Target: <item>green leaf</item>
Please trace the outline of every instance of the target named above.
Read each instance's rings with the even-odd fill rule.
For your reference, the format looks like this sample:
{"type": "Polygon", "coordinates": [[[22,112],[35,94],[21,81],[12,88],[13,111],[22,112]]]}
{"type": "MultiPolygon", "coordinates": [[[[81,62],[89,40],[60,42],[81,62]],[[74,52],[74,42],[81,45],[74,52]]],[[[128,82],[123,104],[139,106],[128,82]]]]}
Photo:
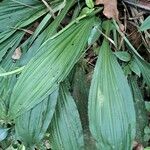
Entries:
{"type": "Polygon", "coordinates": [[[50,125],[50,131],[49,129],[50,137],[50,144],[54,150],[60,150],[64,149],[65,150],[80,150],[84,148],[84,145],[82,128],[78,112],[77,108],[73,99],[70,94],[66,85],[64,84],[63,83],[60,87],[58,101],[55,114],[50,125]]]}
{"type": "Polygon", "coordinates": [[[150,147],[146,147],[146,148],[143,149],[145,150],[150,150],[150,147]]]}
{"type": "Polygon", "coordinates": [[[0,65],[0,73],[5,73],[6,72],[0,65]]]}
{"type": "Polygon", "coordinates": [[[123,52],[119,51],[121,52],[117,52],[113,53],[117,56],[116,57],[123,61],[127,62],[130,61],[131,57],[131,55],[127,52],[123,52]]]}
{"type": "Polygon", "coordinates": [[[146,126],[144,130],[145,136],[144,134],[144,139],[147,143],[150,139],[150,127],[148,126],[146,126]]]}
{"type": "Polygon", "coordinates": [[[143,145],[148,144],[144,142],[144,128],[148,125],[148,121],[147,112],[145,106],[145,105],[142,94],[136,80],[138,80],[133,76],[129,78],[130,80],[130,84],[132,91],[133,95],[134,103],[136,114],[136,135],[135,139],[137,142],[142,144],[143,145]]]}
{"type": "Polygon", "coordinates": [[[7,108],[5,103],[3,99],[2,100],[2,96],[0,96],[0,120],[3,119],[1,120],[5,120],[5,119],[7,115],[7,108]]]}
{"type": "Polygon", "coordinates": [[[148,86],[150,87],[150,64],[144,60],[139,57],[135,55],[134,56],[136,61],[139,67],[143,77],[148,86]]]}
{"type": "MultiPolygon", "coordinates": [[[[15,49],[19,44],[19,43],[21,40],[24,34],[24,33],[19,31],[15,33],[14,33],[10,36],[7,38],[6,38],[10,33],[11,32],[13,31],[9,31],[7,32],[6,33],[4,37],[5,39],[6,37],[5,41],[2,37],[2,40],[0,42],[0,61],[2,61],[2,60],[5,55],[9,50],[14,49],[15,51],[15,49]]],[[[1,32],[0,34],[1,36],[1,32]]]]}
{"type": "Polygon", "coordinates": [[[8,134],[8,129],[4,128],[0,128],[0,142],[4,140],[7,136],[8,134]]]}
{"type": "Polygon", "coordinates": [[[145,102],[145,106],[148,112],[149,111],[150,113],[150,102],[145,102]]]}
{"type": "Polygon", "coordinates": [[[53,114],[55,110],[56,102],[57,102],[58,90],[56,90],[47,98],[30,110],[22,115],[15,119],[15,127],[16,135],[17,139],[23,142],[25,146],[29,148],[33,147],[40,142],[44,135],[51,121],[53,114]]]}
{"type": "Polygon", "coordinates": [[[74,2],[75,1],[69,0],[66,3],[65,7],[61,10],[61,12],[55,19],[51,24],[49,24],[47,28],[37,37],[37,34],[38,36],[40,30],[43,30],[41,29],[44,25],[48,25],[47,24],[46,22],[51,18],[49,13],[46,17],[45,17],[37,28],[32,37],[30,41],[29,39],[29,42],[23,44],[25,45],[22,45],[23,53],[24,51],[25,55],[23,55],[20,61],[21,66],[22,65],[26,65],[29,60],[38,52],[40,46],[49,38],[55,34],[61,22],[64,18],[66,14],[74,2]],[[35,41],[36,36],[37,38],[35,41]],[[34,42],[32,45],[33,40],[34,42]]]}
{"type": "MultiPolygon", "coordinates": [[[[10,49],[16,45],[17,47],[16,43],[21,40],[22,37],[25,32],[19,30],[29,25],[46,13],[47,13],[47,9],[45,9],[45,7],[43,3],[37,0],[32,1],[26,0],[17,1],[19,0],[10,1],[6,0],[1,2],[0,15],[0,25],[1,23],[0,30],[0,61],[1,61],[3,57],[9,49],[10,49]]],[[[52,7],[54,12],[55,12],[62,8],[60,1],[56,1],[58,2],[53,2],[51,6],[52,7]]]]}
{"type": "Polygon", "coordinates": [[[97,41],[101,34],[99,31],[100,29],[100,24],[102,23],[98,23],[98,24],[94,26],[89,37],[88,42],[89,47],[90,45],[95,44],[93,43],[97,41]]]}
{"type": "MultiPolygon", "coordinates": [[[[81,123],[83,128],[84,138],[85,145],[85,149],[90,150],[96,150],[95,141],[93,139],[92,135],[90,133],[89,129],[88,112],[88,98],[90,85],[89,74],[87,74],[86,70],[90,71],[89,70],[89,69],[86,65],[88,64],[85,64],[84,59],[82,63],[81,61],[81,64],[77,64],[72,72],[74,71],[74,75],[73,78],[70,79],[72,92],[72,95],[76,103],[79,113],[81,119],[81,123]]],[[[70,75],[69,76],[70,78],[70,75]]]]}
{"type": "Polygon", "coordinates": [[[87,43],[88,37],[91,31],[92,27],[95,23],[95,17],[90,18],[82,19],[79,23],[75,23],[61,33],[57,36],[46,41],[40,48],[37,54],[32,58],[23,71],[16,84],[13,91],[10,102],[9,117],[14,118],[21,114],[30,109],[40,102],[56,89],[59,85],[60,82],[64,80],[71,70],[75,64],[79,59],[85,50],[85,47],[87,43]]]}
{"type": "Polygon", "coordinates": [[[101,47],[98,59],[96,65],[90,89],[89,100],[89,111],[88,109],[90,130],[93,136],[97,142],[98,149],[117,150],[127,150],[125,149],[131,150],[132,142],[135,136],[135,113],[132,95],[126,78],[120,66],[115,57],[110,49],[108,41],[105,39],[101,47]]]}
{"type": "MultiPolygon", "coordinates": [[[[29,0],[6,0],[1,2],[0,13],[0,24],[1,24],[0,28],[0,32],[2,32],[9,29],[13,27],[14,28],[21,28],[26,26],[33,22],[37,19],[43,15],[48,11],[43,3],[38,0],[29,1],[29,0]]],[[[57,2],[53,2],[51,6],[54,12],[55,12],[59,10],[59,6],[61,1],[55,1],[57,2]]]]}
{"type": "Polygon", "coordinates": [[[134,58],[130,61],[129,65],[131,70],[140,77],[141,75],[141,71],[135,59],[134,58]]]}
{"type": "Polygon", "coordinates": [[[123,65],[123,69],[125,76],[131,75],[132,73],[132,72],[129,65],[128,64],[124,66],[123,65]]]}
{"type": "Polygon", "coordinates": [[[90,8],[93,8],[94,7],[94,3],[93,0],[84,0],[86,1],[86,5],[90,8]]]}
{"type": "Polygon", "coordinates": [[[150,29],[150,16],[148,16],[144,21],[140,27],[140,30],[143,31],[150,29]]]}

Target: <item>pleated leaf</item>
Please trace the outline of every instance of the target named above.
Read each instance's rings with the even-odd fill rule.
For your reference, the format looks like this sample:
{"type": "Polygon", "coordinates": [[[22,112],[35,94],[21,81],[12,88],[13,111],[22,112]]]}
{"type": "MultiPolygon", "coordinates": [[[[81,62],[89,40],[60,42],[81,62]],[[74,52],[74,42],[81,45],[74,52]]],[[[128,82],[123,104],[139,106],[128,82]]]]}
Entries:
{"type": "Polygon", "coordinates": [[[0,119],[4,119],[3,120],[6,118],[7,114],[7,108],[5,103],[1,96],[0,97],[0,119]]]}
{"type": "Polygon", "coordinates": [[[90,128],[91,132],[97,143],[97,148],[101,150],[130,150],[132,142],[135,136],[135,113],[132,95],[129,86],[122,70],[111,50],[107,41],[105,39],[101,47],[99,56],[96,65],[90,89],[89,100],[89,109],[88,111],[90,128]]]}
{"type": "Polygon", "coordinates": [[[61,22],[64,18],[70,8],[74,2],[74,0],[67,0],[66,3],[65,7],[61,10],[61,12],[55,19],[52,23],[48,25],[48,27],[39,35],[35,41],[34,40],[37,35],[41,29],[44,23],[45,25],[48,24],[44,22],[49,22],[47,21],[51,19],[50,14],[47,15],[42,21],[36,30],[34,34],[27,44],[27,46],[24,46],[23,44],[22,48],[24,52],[26,52],[21,59],[20,62],[21,65],[27,64],[28,61],[38,52],[39,48],[45,41],[56,33],[59,26],[61,22]],[[32,45],[31,44],[33,45],[30,47],[28,47],[28,45],[32,45]],[[35,42],[32,44],[33,40],[35,42]]]}
{"type": "MultiPolygon", "coordinates": [[[[24,34],[25,33],[18,31],[20,32],[17,32],[13,34],[6,39],[7,40],[1,41],[0,42],[0,60],[1,62],[3,58],[8,51],[9,50],[13,48],[15,49],[18,45],[22,38],[24,34]]],[[[8,34],[14,31],[14,30],[10,31],[9,31],[5,33],[5,37],[9,35],[8,34]]],[[[0,34],[1,36],[1,32],[0,34]]]]}
{"type": "Polygon", "coordinates": [[[17,83],[14,88],[11,98],[10,103],[9,115],[12,119],[19,115],[30,109],[40,102],[56,89],[59,85],[60,82],[64,80],[80,57],[84,51],[91,29],[95,22],[95,18],[87,18],[76,24],[74,24],[56,37],[55,38],[51,38],[44,43],[40,48],[37,53],[29,62],[22,73],[17,83]]]}
{"type": "MultiPolygon", "coordinates": [[[[3,57],[7,52],[10,49],[17,43],[17,41],[21,40],[21,35],[23,31],[20,31],[21,28],[21,30],[25,27],[29,25],[42,16],[47,13],[47,10],[44,4],[38,0],[28,1],[30,0],[15,0],[13,1],[7,0],[0,2],[1,7],[0,8],[0,51],[0,61],[1,61],[3,57]]],[[[61,5],[62,5],[60,1],[56,1],[58,2],[52,2],[51,7],[52,7],[54,12],[59,11],[57,10],[61,9],[61,5]]]]}
{"type": "Polygon", "coordinates": [[[18,139],[24,143],[24,144],[27,148],[31,148],[33,147],[40,142],[44,135],[51,121],[53,114],[55,110],[56,102],[57,102],[58,90],[56,90],[47,98],[30,110],[22,115],[15,119],[15,128],[17,139],[18,139]]]}
{"type": "Polygon", "coordinates": [[[77,108],[74,101],[67,88],[65,84],[63,85],[61,85],[60,88],[57,106],[56,107],[56,111],[54,114],[54,116],[50,125],[50,131],[49,129],[50,137],[50,144],[53,150],[79,150],[83,149],[84,146],[83,135],[81,124],[77,108]]]}
{"type": "MultiPolygon", "coordinates": [[[[3,73],[8,72],[12,70],[15,70],[17,66],[16,63],[13,62],[12,57],[13,54],[15,50],[19,44],[24,34],[23,32],[18,31],[9,38],[0,44],[0,50],[1,48],[0,55],[0,65],[2,66],[3,70],[0,72],[3,73]],[[4,58],[2,57],[5,56],[4,58]],[[1,60],[2,58],[2,62],[1,60]]],[[[15,75],[11,75],[13,76],[1,77],[0,78],[0,111],[0,119],[4,119],[5,121],[9,105],[10,95],[15,84],[17,79],[15,75]]]]}
{"type": "MultiPolygon", "coordinates": [[[[0,24],[1,24],[0,28],[0,32],[6,31],[7,30],[13,27],[13,28],[22,27],[26,26],[33,22],[37,19],[43,15],[48,11],[43,3],[44,2],[42,2],[38,0],[3,0],[0,4],[1,4],[0,11],[0,24]]],[[[51,6],[54,11],[54,12],[60,10],[56,8],[58,7],[61,1],[57,0],[59,1],[53,2],[52,2],[51,6]]]]}
{"type": "Polygon", "coordinates": [[[2,73],[6,72],[0,65],[0,73],[2,73]]]}

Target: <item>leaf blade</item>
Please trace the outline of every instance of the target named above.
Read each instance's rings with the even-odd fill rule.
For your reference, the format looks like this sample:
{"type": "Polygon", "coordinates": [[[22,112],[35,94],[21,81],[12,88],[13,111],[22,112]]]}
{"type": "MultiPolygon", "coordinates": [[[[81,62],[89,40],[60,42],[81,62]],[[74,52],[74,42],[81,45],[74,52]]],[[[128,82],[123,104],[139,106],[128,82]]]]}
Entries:
{"type": "Polygon", "coordinates": [[[51,121],[53,114],[54,113],[57,100],[58,90],[56,90],[47,98],[30,110],[22,115],[15,119],[15,127],[16,135],[20,141],[21,140],[24,144],[25,146],[30,148],[33,147],[41,141],[44,136],[45,132],[46,132],[49,125],[51,121]]]}
{"type": "Polygon", "coordinates": [[[30,61],[23,71],[17,83],[14,88],[11,98],[10,105],[9,115],[13,118],[30,109],[41,101],[58,87],[59,83],[67,76],[74,65],[78,60],[81,56],[83,52],[87,42],[90,31],[94,22],[95,18],[90,18],[87,20],[85,19],[81,21],[77,24],[72,25],[71,27],[64,32],[58,36],[56,38],[47,40],[40,49],[38,53],[30,61]]]}
{"type": "Polygon", "coordinates": [[[56,111],[54,115],[54,117],[51,123],[49,132],[50,134],[50,144],[52,145],[52,149],[63,149],[68,150],[72,149],[75,150],[79,149],[83,149],[84,146],[83,135],[81,124],[77,108],[73,99],[67,88],[66,84],[62,84],[60,87],[60,94],[58,98],[58,103],[56,111]]]}
{"type": "Polygon", "coordinates": [[[97,142],[98,149],[109,149],[107,150],[116,149],[124,149],[124,147],[131,149],[131,143],[134,138],[135,134],[135,114],[132,97],[129,86],[123,72],[116,59],[112,53],[109,47],[108,41],[104,40],[100,52],[99,56],[94,73],[89,96],[89,117],[90,129],[94,138],[97,142]]]}

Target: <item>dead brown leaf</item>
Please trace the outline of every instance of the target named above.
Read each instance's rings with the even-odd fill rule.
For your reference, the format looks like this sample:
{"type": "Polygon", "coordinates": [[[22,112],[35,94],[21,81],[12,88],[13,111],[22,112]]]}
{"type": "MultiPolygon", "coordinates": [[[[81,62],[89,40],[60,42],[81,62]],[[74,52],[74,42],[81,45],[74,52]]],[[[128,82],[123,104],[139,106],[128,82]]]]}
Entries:
{"type": "Polygon", "coordinates": [[[144,147],[136,141],[134,141],[133,144],[133,149],[136,150],[144,150],[144,147]]]}
{"type": "Polygon", "coordinates": [[[18,49],[17,47],[12,56],[12,59],[17,60],[19,60],[21,56],[22,52],[21,54],[21,50],[19,46],[18,49]]]}
{"type": "Polygon", "coordinates": [[[115,19],[116,21],[120,20],[118,18],[119,11],[118,13],[117,4],[117,0],[96,0],[96,5],[103,4],[104,5],[104,9],[103,13],[106,17],[110,19],[111,18],[115,19]]]}

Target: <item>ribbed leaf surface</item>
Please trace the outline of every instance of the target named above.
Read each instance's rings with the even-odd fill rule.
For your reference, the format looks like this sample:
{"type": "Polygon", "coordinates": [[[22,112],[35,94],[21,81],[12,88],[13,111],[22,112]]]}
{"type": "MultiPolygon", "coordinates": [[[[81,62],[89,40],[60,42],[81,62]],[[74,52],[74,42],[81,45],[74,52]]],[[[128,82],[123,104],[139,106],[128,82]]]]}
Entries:
{"type": "Polygon", "coordinates": [[[3,99],[2,100],[2,96],[0,96],[0,119],[4,119],[3,120],[6,118],[7,110],[6,105],[3,99]]]}
{"type": "Polygon", "coordinates": [[[34,106],[40,102],[57,88],[60,82],[65,79],[66,75],[67,76],[74,65],[78,60],[82,54],[86,45],[91,29],[94,24],[95,20],[95,18],[88,18],[83,20],[76,24],[74,24],[56,37],[52,39],[47,40],[41,47],[38,51],[38,52],[30,61],[24,70],[15,86],[11,97],[9,115],[12,118],[14,118],[22,113],[30,109],[34,106]]]}
{"type": "Polygon", "coordinates": [[[52,118],[53,114],[55,110],[56,102],[57,102],[58,90],[56,90],[47,98],[37,105],[32,109],[15,119],[15,129],[17,137],[17,138],[23,142],[25,146],[29,148],[34,147],[34,145],[39,143],[42,138],[43,138],[46,131],[52,118]]]}
{"type": "Polygon", "coordinates": [[[112,53],[108,43],[105,39],[101,47],[99,57],[97,61],[91,85],[89,97],[89,119],[90,129],[93,136],[97,142],[98,149],[103,150],[130,150],[132,141],[135,135],[135,112],[133,103],[133,99],[131,94],[129,86],[122,70],[115,57],[112,53]]]}
{"type": "Polygon", "coordinates": [[[37,38],[35,41],[34,40],[38,33],[41,28],[42,28],[41,26],[45,23],[45,19],[47,21],[51,19],[50,14],[47,15],[40,24],[32,37],[32,38],[29,42],[28,44],[27,42],[27,47],[25,46],[21,47],[23,48],[23,51],[27,51],[20,61],[20,63],[24,65],[25,64],[38,52],[39,48],[42,44],[44,42],[49,38],[55,34],[56,33],[59,26],[61,22],[64,18],[70,8],[74,2],[74,0],[67,0],[66,3],[65,7],[62,9],[60,14],[58,15],[57,16],[54,21],[50,24],[46,28],[37,38]],[[32,46],[29,48],[28,49],[28,45],[31,45],[32,44],[32,46]],[[33,45],[32,42],[34,41],[33,45]]]}
{"type": "MultiPolygon", "coordinates": [[[[7,0],[0,2],[1,7],[0,8],[0,51],[0,61],[1,61],[3,57],[7,52],[9,50],[16,45],[17,41],[21,40],[22,36],[25,32],[23,34],[20,30],[21,27],[21,31],[25,26],[29,25],[46,13],[47,13],[47,10],[44,4],[38,0],[32,0],[34,1],[26,0],[15,0],[13,1],[7,0]]],[[[54,12],[58,11],[62,6],[62,5],[59,0],[56,2],[51,2],[51,7],[52,7],[54,12]]]]}
{"type": "MultiPolygon", "coordinates": [[[[0,41],[0,61],[1,63],[2,59],[5,55],[10,49],[15,49],[18,45],[22,38],[24,34],[25,33],[21,32],[20,31],[13,34],[7,38],[6,37],[10,34],[8,33],[15,32],[15,30],[13,30],[11,31],[5,32],[4,36],[0,41]],[[6,38],[6,40],[3,39],[6,38]]],[[[3,33],[0,33],[0,37],[1,35],[3,33]]]]}
{"type": "MultiPolygon", "coordinates": [[[[31,23],[37,19],[41,16],[43,15],[48,11],[43,3],[44,2],[42,2],[38,0],[4,0],[1,2],[0,13],[0,24],[1,24],[0,28],[0,32],[6,31],[7,30],[13,27],[15,28],[19,27],[23,27],[31,23]]],[[[56,1],[58,2],[52,2],[52,5],[51,5],[54,10],[54,12],[58,10],[57,7],[60,3],[60,1],[56,1]]]]}
{"type": "Polygon", "coordinates": [[[80,120],[77,108],[74,101],[69,92],[66,86],[67,85],[61,85],[60,88],[57,106],[56,107],[56,111],[50,125],[50,131],[49,129],[50,135],[50,145],[51,145],[53,150],[79,150],[83,149],[84,145],[83,138],[83,134],[80,120]]]}
{"type": "Polygon", "coordinates": [[[6,72],[0,65],[0,73],[2,73],[6,72]]]}

